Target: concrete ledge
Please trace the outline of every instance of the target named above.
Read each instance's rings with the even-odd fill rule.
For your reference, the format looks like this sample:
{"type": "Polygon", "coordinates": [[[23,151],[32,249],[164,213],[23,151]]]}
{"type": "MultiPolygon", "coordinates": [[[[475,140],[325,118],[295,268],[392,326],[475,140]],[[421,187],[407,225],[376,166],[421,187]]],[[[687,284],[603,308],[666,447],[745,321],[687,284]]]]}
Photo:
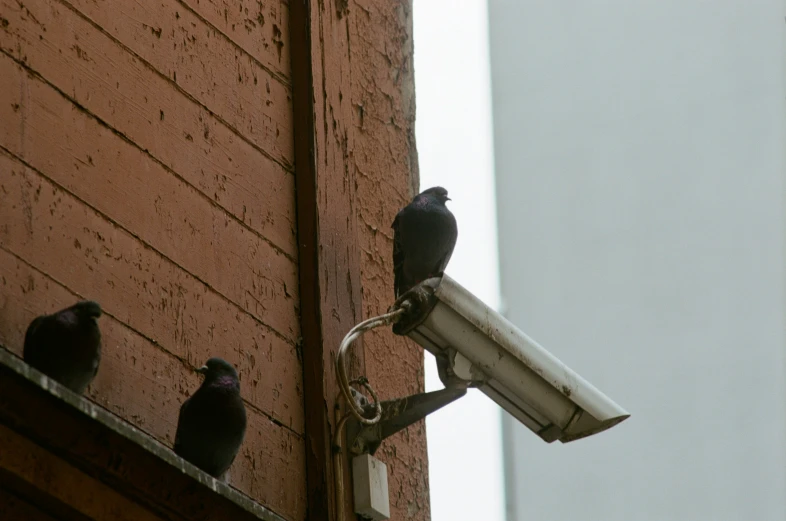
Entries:
{"type": "Polygon", "coordinates": [[[101,407],[76,394],[31,368],[15,355],[0,346],[0,424],[4,425],[165,519],[204,521],[221,519],[279,521],[284,519],[239,491],[203,472],[184,460],[153,438],[101,407]]]}

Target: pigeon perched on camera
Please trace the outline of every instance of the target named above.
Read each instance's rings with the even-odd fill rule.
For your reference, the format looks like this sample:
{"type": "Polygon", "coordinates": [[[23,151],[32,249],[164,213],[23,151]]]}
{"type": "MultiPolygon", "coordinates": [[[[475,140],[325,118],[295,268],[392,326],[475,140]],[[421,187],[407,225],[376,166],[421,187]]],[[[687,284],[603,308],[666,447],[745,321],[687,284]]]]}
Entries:
{"type": "Polygon", "coordinates": [[[457,224],[454,216],[444,203],[450,199],[445,188],[437,186],[428,189],[417,195],[412,202],[399,211],[392,225],[394,232],[393,261],[394,265],[394,285],[396,298],[417,284],[429,278],[442,275],[452,255],[457,239],[457,224]]]}
{"type": "Polygon", "coordinates": [[[100,305],[93,301],[80,301],[72,306],[50,315],[39,316],[30,323],[26,332],[23,353],[23,358],[27,364],[43,373],[78,394],[82,394],[97,374],[101,356],[101,335],[97,320],[103,314],[100,305]]]}
{"type": "Polygon", "coordinates": [[[210,358],[204,366],[195,370],[204,375],[204,381],[198,390],[181,405],[174,446],[174,452],[200,469],[217,478],[221,477],[232,464],[243,441],[246,428],[246,411],[240,392],[240,385],[237,372],[231,364],[220,358],[210,358]]]}

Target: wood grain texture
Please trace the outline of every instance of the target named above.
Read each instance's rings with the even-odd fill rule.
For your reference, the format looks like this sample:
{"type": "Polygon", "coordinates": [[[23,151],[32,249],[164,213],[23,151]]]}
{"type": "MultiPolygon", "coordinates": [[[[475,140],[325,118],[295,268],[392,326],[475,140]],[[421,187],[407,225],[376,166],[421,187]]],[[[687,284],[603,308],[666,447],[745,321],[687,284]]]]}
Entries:
{"type": "Polygon", "coordinates": [[[158,0],[151,2],[76,0],[0,0],[0,203],[0,341],[20,351],[26,325],[36,315],[63,307],[79,297],[99,300],[103,307],[104,361],[87,397],[171,445],[180,404],[200,383],[192,369],[216,354],[237,366],[249,409],[249,426],[245,443],[230,473],[230,483],[291,520],[305,519],[305,452],[296,229],[291,87],[289,77],[288,10],[285,4],[210,0],[158,0]],[[223,25],[216,9],[237,8],[237,13],[225,12],[223,25]],[[258,24],[237,26],[244,16],[258,24]]]}
{"type": "MultiPolygon", "coordinates": [[[[412,80],[411,2],[359,0],[269,2],[214,0],[156,0],[152,2],[78,0],[0,0],[0,148],[0,214],[0,285],[0,341],[20,347],[25,325],[34,315],[69,303],[76,295],[99,299],[107,311],[102,323],[112,343],[89,397],[170,444],[178,406],[199,382],[189,370],[217,352],[239,367],[245,397],[253,412],[247,442],[229,477],[232,483],[289,519],[331,519],[335,508],[331,461],[333,407],[337,392],[333,371],[335,349],[346,331],[362,318],[383,312],[392,300],[391,229],[392,217],[417,189],[417,159],[414,141],[414,88],[412,80]]],[[[429,519],[425,429],[421,422],[385,442],[378,454],[388,465],[393,519],[429,519]]],[[[422,349],[380,330],[354,348],[352,375],[366,374],[384,400],[423,390],[422,349]]]]}
{"type": "Polygon", "coordinates": [[[297,256],[294,196],[294,175],[254,147],[198,103],[184,96],[171,81],[161,76],[73,11],[56,2],[25,4],[24,8],[14,0],[0,0],[0,10],[5,21],[0,27],[0,48],[32,69],[66,96],[133,142],[221,207],[289,256],[297,256]],[[56,31],[45,29],[54,26],[62,28],[56,31]]]}
{"type": "MultiPolygon", "coordinates": [[[[153,68],[177,84],[183,92],[197,100],[260,148],[267,151],[286,166],[292,165],[293,147],[291,94],[289,87],[273,76],[248,54],[236,46],[220,32],[176,0],[158,0],[142,2],[131,2],[124,0],[72,0],[68,3],[153,68]]],[[[34,2],[48,3],[56,0],[30,0],[34,2]]]]}
{"type": "MultiPolygon", "coordinates": [[[[306,463],[309,520],[336,519],[336,498],[332,465],[334,417],[333,411],[338,392],[334,371],[335,352],[344,335],[361,319],[359,251],[357,241],[354,171],[349,167],[352,157],[348,23],[342,1],[311,2],[298,0],[290,4],[292,72],[296,139],[295,143],[301,305],[301,323],[304,345],[304,380],[306,431],[306,463]]],[[[352,512],[349,496],[350,482],[346,480],[344,501],[347,513],[352,512]]],[[[356,346],[356,367],[362,367],[362,349],[356,346]]]]}
{"type": "MultiPolygon", "coordinates": [[[[168,446],[173,444],[179,409],[183,401],[194,392],[201,382],[192,368],[111,316],[111,307],[105,306],[107,313],[100,319],[103,341],[102,361],[97,377],[88,389],[87,396],[110,411],[124,418],[168,446]]],[[[238,456],[229,473],[228,482],[250,496],[257,499],[289,519],[303,519],[305,510],[304,445],[302,437],[275,423],[255,409],[248,409],[248,433],[238,456]]],[[[24,332],[28,324],[38,313],[54,311],[71,304],[80,296],[31,267],[27,263],[0,247],[0,342],[21,356],[24,332]],[[31,302],[46,302],[49,309],[31,309],[31,302]]],[[[246,377],[241,380],[242,391],[246,398],[250,383],[246,377]]]]}
{"type": "MultiPolygon", "coordinates": [[[[66,281],[84,297],[98,300],[106,311],[135,331],[193,367],[201,366],[211,355],[223,356],[237,367],[244,384],[244,398],[295,433],[303,433],[302,395],[300,365],[295,347],[283,341],[247,314],[243,313],[192,277],[70,195],[4,153],[0,153],[0,190],[6,195],[0,205],[0,246],[59,281],[66,281]]],[[[17,342],[8,345],[17,345],[22,341],[24,330],[12,330],[17,342]]],[[[46,301],[31,299],[37,307],[46,301]]]]}
{"type": "Polygon", "coordinates": [[[278,2],[257,0],[182,0],[187,5],[214,27],[218,28],[228,38],[289,85],[290,75],[289,30],[289,9],[287,3],[282,1],[278,2]]]}
{"type": "Polygon", "coordinates": [[[29,75],[4,55],[0,55],[0,67],[7,72],[0,82],[10,93],[10,103],[0,104],[0,120],[7,122],[0,130],[0,145],[103,214],[229,300],[258,319],[287,341],[295,343],[299,335],[296,263],[213,205],[193,188],[114,133],[94,120],[46,84],[29,75]]]}
{"type": "MultiPolygon", "coordinates": [[[[353,0],[350,5],[350,34],[352,70],[352,98],[354,134],[354,166],[357,170],[357,196],[364,316],[375,316],[385,311],[393,301],[392,231],[390,227],[396,214],[418,191],[418,167],[414,133],[415,107],[411,2],[375,2],[371,0],[353,0]]],[[[376,455],[387,464],[392,519],[426,521],[430,519],[429,491],[425,423],[421,421],[385,441],[376,455]]],[[[379,329],[364,337],[367,375],[384,399],[406,396],[424,391],[423,350],[413,342],[393,335],[389,329],[379,329]]],[[[426,363],[434,363],[430,356],[426,363]]]]}

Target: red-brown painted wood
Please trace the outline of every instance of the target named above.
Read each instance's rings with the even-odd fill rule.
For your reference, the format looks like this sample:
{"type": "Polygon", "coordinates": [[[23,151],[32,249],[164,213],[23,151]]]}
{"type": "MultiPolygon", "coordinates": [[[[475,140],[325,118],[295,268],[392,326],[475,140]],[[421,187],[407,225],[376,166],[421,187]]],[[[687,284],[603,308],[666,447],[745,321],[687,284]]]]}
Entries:
{"type": "Polygon", "coordinates": [[[287,2],[276,2],[256,0],[184,0],[184,3],[205,19],[209,23],[217,28],[231,40],[275,74],[280,75],[288,84],[290,75],[289,32],[289,10],[287,2]]]}
{"type": "MultiPolygon", "coordinates": [[[[189,366],[117,320],[109,308],[100,321],[103,340],[102,362],[97,377],[86,393],[89,398],[171,447],[174,437],[180,404],[199,386],[200,378],[189,366]]],[[[303,519],[305,510],[304,447],[302,437],[272,421],[258,410],[249,408],[247,435],[238,457],[230,470],[229,483],[289,519],[303,519]]],[[[37,314],[54,311],[71,304],[80,297],[0,247],[0,343],[21,356],[24,331],[29,323],[37,314]],[[48,309],[30,309],[35,302],[46,303],[48,309]]],[[[247,397],[252,382],[244,377],[241,382],[243,395],[247,397]]],[[[262,380],[258,387],[267,389],[271,382],[262,380]]]]}
{"type": "Polygon", "coordinates": [[[4,56],[0,56],[0,68],[7,72],[0,83],[11,92],[9,103],[0,104],[0,119],[6,123],[0,130],[0,145],[97,210],[228,299],[265,324],[283,338],[294,343],[299,335],[297,308],[297,267],[294,261],[271,247],[256,234],[243,227],[186,184],[140,151],[86,114],[43,82],[28,75],[4,56]]]}
{"type": "Polygon", "coordinates": [[[196,102],[183,95],[172,81],[160,75],[72,10],[57,2],[26,4],[24,9],[14,0],[0,0],[0,10],[5,21],[0,34],[0,48],[32,69],[66,96],[133,142],[246,225],[260,234],[262,238],[292,257],[297,255],[294,191],[294,176],[196,102]],[[27,9],[35,9],[34,17],[27,14],[27,9]],[[58,27],[57,32],[46,28],[58,27]]]}
{"type": "MultiPolygon", "coordinates": [[[[384,311],[392,299],[390,221],[417,188],[410,2],[359,0],[269,2],[214,0],[157,0],[153,2],[74,0],[0,0],[0,144],[12,154],[0,154],[0,342],[20,347],[26,324],[34,315],[66,305],[78,295],[101,300],[108,314],[101,320],[111,344],[89,397],[170,444],[178,406],[199,382],[190,369],[217,353],[238,366],[251,412],[248,440],[230,475],[232,483],[289,519],[325,518],[334,512],[330,451],[335,387],[332,356],[341,338],[357,320],[384,311]],[[304,364],[297,357],[302,329],[304,364]],[[293,121],[293,94],[299,99],[293,121]]],[[[385,442],[378,453],[388,465],[393,519],[429,519],[425,432],[422,422],[385,442]]],[[[356,347],[351,374],[367,374],[383,400],[423,390],[422,350],[381,330],[356,347]]]]}
{"type": "MultiPolygon", "coordinates": [[[[362,253],[361,260],[364,316],[375,316],[385,311],[393,301],[392,231],[390,226],[397,212],[418,190],[418,167],[414,133],[415,107],[411,2],[378,2],[374,0],[352,0],[350,4],[350,40],[352,71],[352,99],[354,135],[353,165],[356,169],[359,242],[362,253]]],[[[429,493],[425,422],[421,421],[385,441],[375,455],[387,464],[392,519],[426,521],[430,519],[429,493]]],[[[388,329],[380,329],[364,337],[366,374],[384,400],[413,394],[424,391],[423,350],[411,341],[394,336],[388,329]]],[[[425,363],[435,363],[429,354],[425,363]]]]}
{"type": "MultiPolygon", "coordinates": [[[[176,357],[186,361],[192,367],[198,367],[212,355],[222,356],[237,366],[244,383],[244,396],[261,410],[298,434],[303,432],[302,397],[300,369],[296,348],[210,290],[204,285],[77,200],[5,154],[0,154],[0,190],[6,195],[0,209],[0,247],[21,258],[58,281],[64,281],[84,297],[98,300],[107,312],[176,357]]],[[[32,310],[52,311],[46,300],[32,299],[27,307],[32,310]]],[[[15,330],[9,337],[21,342],[24,330],[15,330]]]]}
{"type": "MultiPolygon", "coordinates": [[[[335,353],[342,338],[361,318],[360,256],[357,241],[354,169],[350,169],[352,152],[349,43],[345,3],[332,1],[316,2],[296,0],[290,3],[292,72],[294,106],[296,173],[301,301],[301,327],[304,345],[304,378],[306,433],[306,463],[309,520],[334,520],[337,500],[332,469],[334,413],[338,390],[334,372],[335,353]]],[[[347,514],[352,513],[349,481],[346,480],[344,500],[347,514]]],[[[362,347],[355,347],[356,367],[362,367],[362,347]]]]}
{"type": "MultiPolygon", "coordinates": [[[[159,72],[172,80],[187,93],[275,158],[287,164],[292,165],[293,141],[291,118],[292,108],[289,87],[280,81],[218,31],[177,0],[160,0],[141,2],[129,2],[125,0],[71,0],[71,5],[159,72]]],[[[47,4],[56,0],[31,0],[31,5],[47,4]]]]}

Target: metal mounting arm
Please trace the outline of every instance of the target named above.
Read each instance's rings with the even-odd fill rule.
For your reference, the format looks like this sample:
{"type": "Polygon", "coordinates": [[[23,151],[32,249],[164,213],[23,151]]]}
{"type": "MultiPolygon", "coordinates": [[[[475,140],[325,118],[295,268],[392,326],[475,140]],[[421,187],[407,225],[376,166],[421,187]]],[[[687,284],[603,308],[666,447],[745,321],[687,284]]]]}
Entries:
{"type": "MultiPolygon", "coordinates": [[[[351,416],[348,421],[346,427],[349,451],[358,455],[366,453],[373,455],[385,439],[422,419],[466,394],[466,387],[461,388],[448,388],[433,392],[421,393],[406,397],[381,402],[382,414],[380,421],[370,425],[364,425],[351,416]]],[[[363,407],[370,417],[374,413],[374,406],[370,404],[363,407]]]]}

